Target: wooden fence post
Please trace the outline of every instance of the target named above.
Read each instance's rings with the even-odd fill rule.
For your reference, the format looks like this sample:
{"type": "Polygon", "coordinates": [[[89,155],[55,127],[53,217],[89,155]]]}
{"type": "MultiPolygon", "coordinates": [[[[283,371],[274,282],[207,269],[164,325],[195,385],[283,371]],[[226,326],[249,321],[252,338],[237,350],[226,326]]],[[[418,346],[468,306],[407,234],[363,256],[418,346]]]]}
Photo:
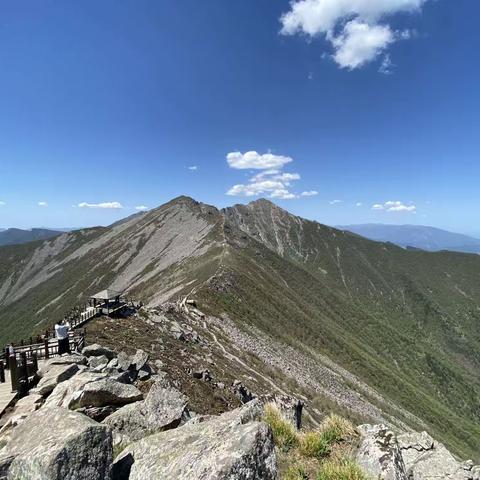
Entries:
{"type": "Polygon", "coordinates": [[[32,354],[32,358],[33,368],[34,374],[36,374],[38,370],[38,357],[37,352],[33,352],[32,354]]]}
{"type": "Polygon", "coordinates": [[[45,352],[45,359],[48,359],[49,357],[49,341],[48,336],[45,340],[44,344],[45,352]]]}
{"type": "Polygon", "coordinates": [[[17,364],[16,355],[14,354],[9,356],[9,363],[11,379],[12,392],[17,391],[18,387],[18,377],[17,364]]]}
{"type": "Polygon", "coordinates": [[[28,366],[27,363],[27,355],[24,350],[21,354],[21,365],[19,374],[18,385],[18,394],[21,399],[28,394],[29,386],[28,366]]]}
{"type": "Polygon", "coordinates": [[[0,383],[5,383],[5,379],[4,362],[2,361],[0,361],[0,383]]]}

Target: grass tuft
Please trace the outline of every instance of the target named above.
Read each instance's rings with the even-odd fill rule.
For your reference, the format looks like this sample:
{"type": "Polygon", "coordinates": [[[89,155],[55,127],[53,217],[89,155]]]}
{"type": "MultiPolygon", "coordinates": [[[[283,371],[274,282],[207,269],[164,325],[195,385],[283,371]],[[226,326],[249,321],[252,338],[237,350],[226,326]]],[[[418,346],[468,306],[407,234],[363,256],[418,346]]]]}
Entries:
{"type": "Polygon", "coordinates": [[[362,471],[358,465],[348,458],[334,461],[327,461],[323,463],[317,475],[317,480],[368,480],[366,476],[362,471]]]}
{"type": "Polygon", "coordinates": [[[271,427],[273,434],[275,444],[280,450],[287,451],[298,445],[298,436],[295,427],[285,419],[276,405],[272,403],[265,404],[264,415],[264,421],[271,427]]]}
{"type": "Polygon", "coordinates": [[[304,433],[304,434],[300,436],[299,449],[300,453],[304,456],[310,458],[315,458],[319,460],[329,455],[331,451],[331,445],[336,441],[332,441],[324,432],[314,431],[304,433]]]}

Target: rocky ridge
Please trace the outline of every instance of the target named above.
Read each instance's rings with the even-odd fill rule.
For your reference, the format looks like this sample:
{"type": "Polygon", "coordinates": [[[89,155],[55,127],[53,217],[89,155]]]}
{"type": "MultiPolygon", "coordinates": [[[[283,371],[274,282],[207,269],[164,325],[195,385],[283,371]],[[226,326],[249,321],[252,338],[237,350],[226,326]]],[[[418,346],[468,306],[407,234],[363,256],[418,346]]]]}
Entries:
{"type": "MultiPolygon", "coordinates": [[[[81,353],[51,359],[42,365],[38,386],[17,403],[8,420],[0,431],[0,479],[77,480],[97,479],[128,480],[159,478],[226,480],[274,480],[281,478],[277,460],[277,451],[270,426],[263,421],[263,406],[265,402],[274,402],[286,418],[297,427],[301,427],[301,402],[273,394],[259,398],[250,399],[242,406],[219,415],[205,415],[190,408],[188,397],[173,386],[172,379],[149,360],[149,354],[139,349],[132,356],[120,351],[118,355],[110,348],[93,343],[81,353]],[[70,373],[66,375],[59,374],[59,367],[70,373]],[[141,371],[149,371],[148,375],[140,375],[141,371]]],[[[443,446],[425,433],[410,432],[397,434],[384,425],[363,425],[358,427],[359,443],[355,458],[367,476],[387,480],[480,480],[480,467],[474,467],[472,462],[460,462],[443,446]]],[[[195,378],[199,382],[205,382],[205,378],[195,378]]]]}

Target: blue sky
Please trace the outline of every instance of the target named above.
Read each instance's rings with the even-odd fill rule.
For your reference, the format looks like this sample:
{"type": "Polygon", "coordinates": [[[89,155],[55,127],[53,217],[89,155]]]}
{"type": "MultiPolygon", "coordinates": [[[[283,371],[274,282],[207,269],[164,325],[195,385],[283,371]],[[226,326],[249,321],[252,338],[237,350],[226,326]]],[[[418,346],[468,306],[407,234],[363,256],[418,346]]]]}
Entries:
{"type": "Polygon", "coordinates": [[[0,227],[70,227],[107,224],[136,211],[135,207],[155,207],[182,193],[220,207],[265,196],[296,214],[330,224],[377,222],[428,224],[479,236],[480,65],[478,60],[480,3],[473,0],[303,0],[294,2],[266,0],[181,0],[23,1],[3,0],[0,9],[0,227]]]}

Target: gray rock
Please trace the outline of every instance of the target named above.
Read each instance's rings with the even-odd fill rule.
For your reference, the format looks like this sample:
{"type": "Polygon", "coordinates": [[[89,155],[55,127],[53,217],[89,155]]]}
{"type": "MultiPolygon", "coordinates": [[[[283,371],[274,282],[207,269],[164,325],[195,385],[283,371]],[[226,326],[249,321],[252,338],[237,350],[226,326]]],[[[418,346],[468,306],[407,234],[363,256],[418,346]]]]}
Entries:
{"type": "Polygon", "coordinates": [[[189,419],[187,405],[188,401],[187,397],[163,380],[154,383],[151,388],[144,401],[130,404],[121,408],[104,420],[104,423],[108,425],[113,429],[115,437],[115,443],[129,443],[140,439],[150,434],[170,429],[175,428],[183,421],[189,419]]]}
{"type": "Polygon", "coordinates": [[[118,382],[110,377],[106,377],[95,381],[84,384],[82,388],[74,392],[68,405],[68,408],[73,409],[90,406],[95,407],[101,407],[111,405],[123,405],[141,400],[144,396],[135,386],[118,382]]]}
{"type": "Polygon", "coordinates": [[[60,406],[65,408],[69,408],[69,405],[76,391],[81,391],[86,384],[105,378],[105,375],[99,373],[95,373],[87,371],[82,371],[68,380],[57,385],[46,401],[44,407],[55,407],[60,406]]]}
{"type": "Polygon", "coordinates": [[[146,364],[149,358],[149,355],[141,349],[137,349],[136,353],[135,354],[132,358],[132,364],[133,366],[137,371],[143,368],[146,364]]]}
{"type": "Polygon", "coordinates": [[[191,480],[247,480],[252,479],[273,480],[277,479],[277,465],[271,429],[264,423],[256,421],[246,421],[253,414],[249,405],[201,423],[192,423],[176,429],[151,435],[127,447],[115,460],[112,471],[113,477],[119,480],[141,480],[157,478],[191,480]]]}
{"type": "Polygon", "coordinates": [[[83,355],[75,354],[71,354],[69,355],[54,357],[48,360],[42,361],[39,369],[36,374],[38,378],[42,378],[50,368],[54,365],[61,365],[74,364],[80,367],[86,364],[86,359],[83,355]]]}
{"type": "Polygon", "coordinates": [[[50,407],[59,406],[73,410],[84,407],[100,407],[112,405],[123,405],[143,399],[143,395],[137,388],[132,385],[122,383],[101,373],[87,372],[81,372],[70,379],[58,385],[54,390],[45,403],[45,407],[50,407]]]}
{"type": "Polygon", "coordinates": [[[116,353],[112,350],[106,347],[104,347],[98,344],[93,344],[88,346],[87,346],[82,350],[82,354],[87,357],[96,356],[102,356],[102,355],[106,356],[109,360],[113,359],[116,355],[116,353]]]}
{"type": "Polygon", "coordinates": [[[144,381],[148,380],[151,376],[151,370],[148,366],[147,364],[138,371],[138,380],[144,381]]]}
{"type": "Polygon", "coordinates": [[[24,480],[28,479],[43,480],[103,480],[109,477],[109,470],[112,457],[112,440],[111,433],[108,427],[97,423],[82,414],[59,408],[46,409],[42,408],[34,413],[13,431],[11,440],[1,452],[0,457],[0,474],[6,474],[9,480],[24,480]]]}
{"type": "Polygon", "coordinates": [[[43,375],[36,388],[36,392],[44,397],[50,394],[58,384],[67,380],[74,376],[79,370],[78,364],[52,364],[48,369],[43,375]]]}
{"type": "Polygon", "coordinates": [[[397,440],[395,434],[384,425],[363,425],[358,428],[361,435],[361,443],[356,456],[357,463],[362,467],[365,472],[373,478],[381,480],[408,480],[406,470],[397,440]]]}
{"type": "Polygon", "coordinates": [[[419,433],[414,432],[405,434],[398,435],[398,441],[408,476],[416,480],[470,480],[474,478],[472,472],[473,464],[460,464],[447,449],[442,444],[437,442],[425,432],[419,433]]]}
{"type": "Polygon", "coordinates": [[[122,351],[118,354],[117,359],[117,365],[118,369],[122,371],[126,371],[132,368],[133,364],[132,358],[127,354],[122,351]]]}
{"type": "Polygon", "coordinates": [[[104,355],[100,355],[98,356],[93,356],[89,357],[88,362],[89,367],[93,369],[102,368],[108,367],[107,366],[110,360],[104,355]]]}

